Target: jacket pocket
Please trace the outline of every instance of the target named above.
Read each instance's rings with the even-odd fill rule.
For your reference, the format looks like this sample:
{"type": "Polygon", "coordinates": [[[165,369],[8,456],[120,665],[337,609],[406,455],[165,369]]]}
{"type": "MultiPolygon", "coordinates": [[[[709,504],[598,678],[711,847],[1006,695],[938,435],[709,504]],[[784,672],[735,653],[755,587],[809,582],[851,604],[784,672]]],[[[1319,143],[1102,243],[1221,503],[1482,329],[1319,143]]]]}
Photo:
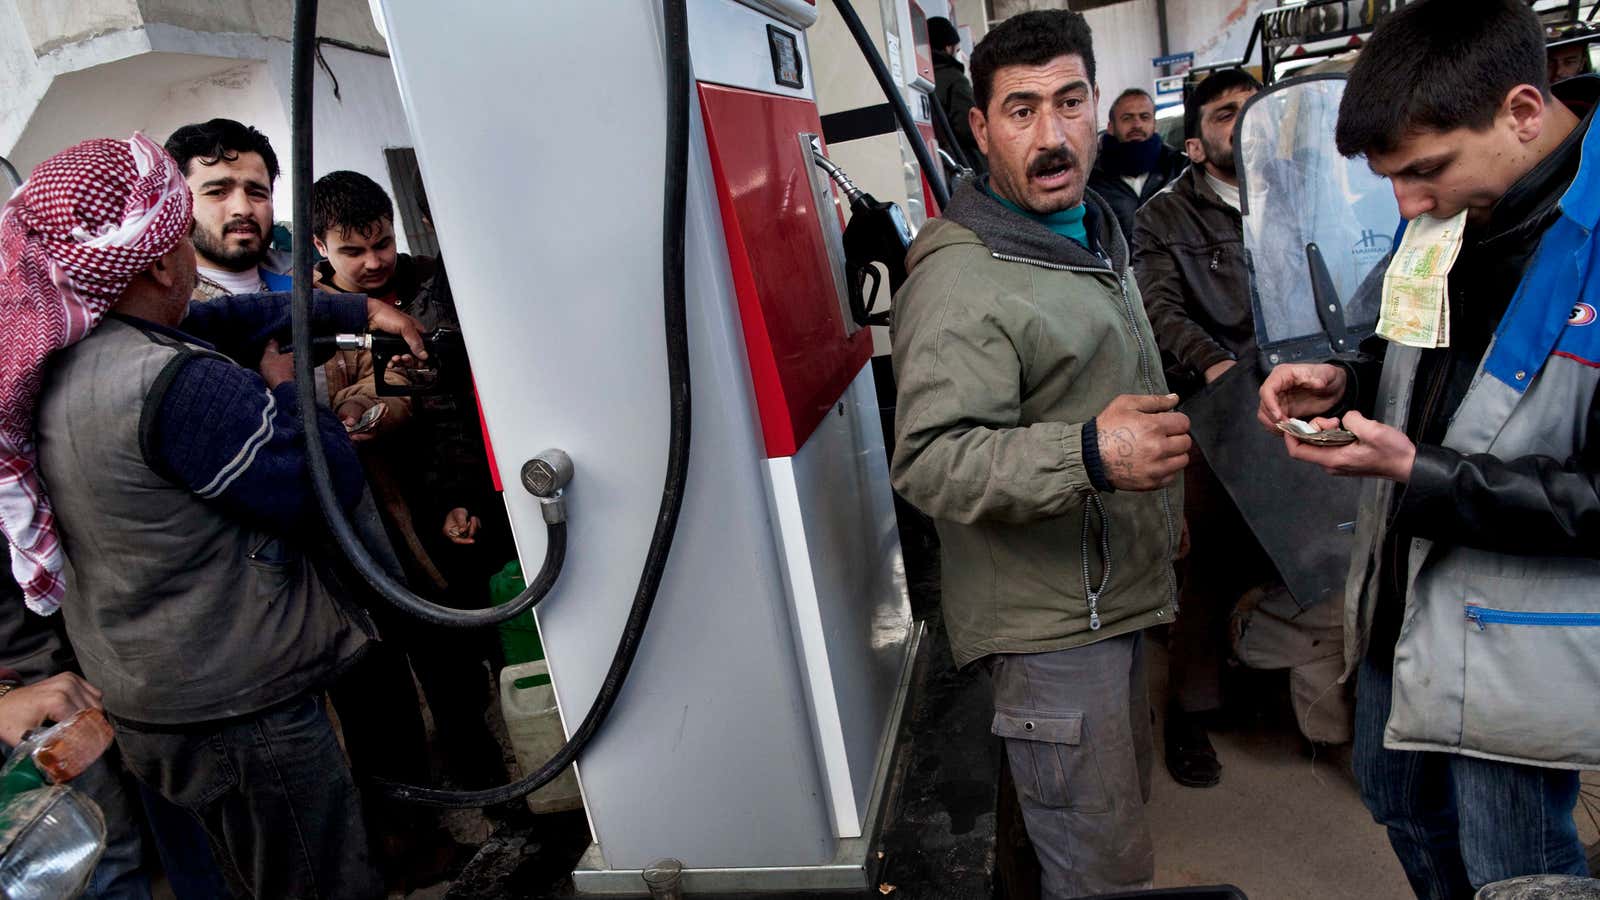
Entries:
{"type": "Polygon", "coordinates": [[[1083,713],[1075,711],[1043,712],[997,708],[992,725],[992,733],[1006,740],[1006,749],[1017,787],[1025,800],[1044,808],[1086,813],[1105,813],[1110,806],[1104,778],[1092,747],[1083,741],[1083,713]]]}
{"type": "Polygon", "coordinates": [[[1569,765],[1600,766],[1600,696],[1594,689],[1600,682],[1600,613],[1577,609],[1513,609],[1468,602],[1463,609],[1465,617],[1463,747],[1530,761],[1569,765]]]}
{"type": "Polygon", "coordinates": [[[296,562],[296,556],[280,538],[270,534],[263,534],[254,539],[247,557],[249,568],[249,585],[255,598],[270,605],[288,592],[292,584],[292,568],[296,562]]]}

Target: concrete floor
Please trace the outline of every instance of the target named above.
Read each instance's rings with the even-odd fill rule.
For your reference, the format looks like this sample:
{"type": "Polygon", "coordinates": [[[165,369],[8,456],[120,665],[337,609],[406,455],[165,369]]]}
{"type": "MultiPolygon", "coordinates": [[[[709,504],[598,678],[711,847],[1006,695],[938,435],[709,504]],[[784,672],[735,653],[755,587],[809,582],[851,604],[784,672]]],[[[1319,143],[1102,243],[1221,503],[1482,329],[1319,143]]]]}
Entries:
{"type": "MultiPolygon", "coordinates": [[[[1219,786],[1198,790],[1177,785],[1158,761],[1149,814],[1157,854],[1157,888],[1227,883],[1241,888],[1251,900],[1389,900],[1413,896],[1383,832],[1362,807],[1349,767],[1348,747],[1335,748],[1327,757],[1310,760],[1303,752],[1291,718],[1270,713],[1211,735],[1224,769],[1219,786]]],[[[1166,658],[1164,648],[1153,646],[1151,675],[1152,699],[1157,711],[1165,709],[1166,658]]]]}

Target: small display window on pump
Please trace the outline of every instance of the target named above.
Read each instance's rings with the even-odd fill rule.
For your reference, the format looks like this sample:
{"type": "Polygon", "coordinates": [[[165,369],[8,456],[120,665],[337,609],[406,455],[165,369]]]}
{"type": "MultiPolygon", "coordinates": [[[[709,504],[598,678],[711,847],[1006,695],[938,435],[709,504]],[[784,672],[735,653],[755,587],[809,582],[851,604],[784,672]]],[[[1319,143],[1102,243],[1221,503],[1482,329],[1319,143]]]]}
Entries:
{"type": "Polygon", "coordinates": [[[804,89],[798,40],[795,34],[773,25],[767,27],[775,81],[779,84],[796,89],[804,89]]]}

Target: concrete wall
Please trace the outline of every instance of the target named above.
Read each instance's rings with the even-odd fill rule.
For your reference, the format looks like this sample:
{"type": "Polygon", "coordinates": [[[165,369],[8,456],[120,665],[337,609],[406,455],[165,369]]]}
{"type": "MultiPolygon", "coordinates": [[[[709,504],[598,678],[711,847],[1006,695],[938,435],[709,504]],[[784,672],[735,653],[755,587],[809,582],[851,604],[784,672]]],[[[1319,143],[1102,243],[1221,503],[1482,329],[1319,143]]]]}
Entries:
{"type": "Polygon", "coordinates": [[[62,2],[58,0],[16,0],[14,6],[23,25],[30,45],[36,55],[43,55],[56,48],[96,37],[111,32],[133,29],[144,23],[136,0],[99,0],[95,2],[62,2]]]}
{"type": "MultiPolygon", "coordinates": [[[[289,111],[290,48],[287,41],[288,1],[203,3],[174,0],[140,0],[147,21],[136,28],[108,31],[36,56],[19,4],[55,7],[57,0],[0,0],[0,83],[17,86],[0,94],[0,154],[8,157],[24,176],[43,158],[88,137],[124,137],[138,130],[161,142],[178,126],[219,116],[237,119],[262,130],[272,142],[283,170],[275,196],[275,217],[286,222],[292,213],[288,174],[293,163],[289,111]],[[172,21],[212,28],[261,28],[261,33],[191,30],[172,21]]],[[[364,172],[392,192],[383,149],[413,144],[388,58],[326,45],[321,52],[328,67],[315,70],[315,174],[346,168],[364,172]]],[[[324,0],[318,33],[334,33],[362,46],[384,46],[364,1],[324,0]]],[[[127,4],[119,1],[82,5],[77,17],[57,15],[61,26],[92,30],[127,4]],[[97,8],[107,13],[98,21],[88,14],[97,8]]],[[[406,241],[402,230],[396,237],[404,250],[406,241]]]]}
{"type": "MultiPolygon", "coordinates": [[[[1102,94],[1097,116],[1103,128],[1108,117],[1110,104],[1122,90],[1131,86],[1151,90],[1157,73],[1149,61],[1162,53],[1155,0],[1130,0],[1086,11],[1084,15],[1094,32],[1098,82],[1102,94]]],[[[1251,29],[1260,11],[1278,4],[1272,0],[1167,0],[1169,47],[1171,53],[1195,52],[1196,65],[1241,56],[1251,29]]],[[[1026,10],[1067,8],[1067,0],[994,0],[996,22],[1026,10]]]]}
{"type": "MultiPolygon", "coordinates": [[[[1127,88],[1137,87],[1152,91],[1155,72],[1149,61],[1160,54],[1160,40],[1155,0],[1132,0],[1087,11],[1084,15],[1094,34],[1097,81],[1101,96],[1096,120],[1103,129],[1108,121],[1110,107],[1117,95],[1127,88]]],[[[1169,7],[1182,4],[1183,0],[1176,3],[1169,0],[1169,7]]],[[[1207,0],[1187,0],[1193,3],[1201,3],[1207,0]]]]}
{"type": "MultiPolygon", "coordinates": [[[[293,3],[289,0],[137,0],[146,23],[162,23],[197,32],[249,34],[288,40],[292,37],[293,3]]],[[[375,25],[365,0],[323,0],[319,3],[317,29],[318,36],[342,40],[369,48],[386,49],[384,38],[375,25]]],[[[59,2],[59,0],[32,0],[32,2],[59,2]]]]}

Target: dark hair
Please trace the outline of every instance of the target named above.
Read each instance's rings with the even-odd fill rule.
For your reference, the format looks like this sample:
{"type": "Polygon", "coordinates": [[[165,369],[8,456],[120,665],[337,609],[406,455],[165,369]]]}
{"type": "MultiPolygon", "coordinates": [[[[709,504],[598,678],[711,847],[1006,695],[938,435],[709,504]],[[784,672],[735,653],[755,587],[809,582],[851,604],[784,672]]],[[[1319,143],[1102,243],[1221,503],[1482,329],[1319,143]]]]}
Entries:
{"type": "Polygon", "coordinates": [[[275,181],[279,173],[278,160],[266,135],[254,128],[230,119],[216,118],[203,123],[185,125],[174,131],[164,144],[165,149],[178,163],[186,177],[189,173],[191,161],[198,158],[203,165],[213,165],[222,160],[236,161],[242,153],[255,153],[261,155],[271,181],[275,181]]]}
{"type": "Polygon", "coordinates": [[[959,32],[950,20],[944,17],[934,16],[927,19],[927,26],[930,43],[934,48],[942,50],[946,47],[961,44],[961,38],[959,32]]]}
{"type": "Polygon", "coordinates": [[[365,175],[350,170],[339,170],[324,175],[315,182],[312,189],[312,234],[320,239],[331,230],[352,231],[368,237],[381,220],[394,221],[393,203],[382,187],[365,175]]]}
{"type": "Polygon", "coordinates": [[[1509,90],[1521,84],[1532,85],[1549,97],[1544,31],[1537,16],[1523,0],[1424,0],[1397,10],[1381,22],[1356,59],[1340,105],[1336,135],[1337,149],[1347,157],[1374,151],[1384,154],[1396,148],[1408,131],[1419,128],[1448,131],[1464,127],[1478,132],[1489,127],[1509,90]]]}
{"type": "Polygon", "coordinates": [[[1202,107],[1231,92],[1240,89],[1260,90],[1263,84],[1245,69],[1231,68],[1216,71],[1197,84],[1185,99],[1184,120],[1185,138],[1200,138],[1202,107]]]}
{"type": "Polygon", "coordinates": [[[1003,67],[1042,65],[1063,55],[1078,55],[1082,58],[1092,86],[1095,80],[1095,65],[1091,29],[1081,14],[1064,10],[1042,10],[1022,13],[1007,19],[988,33],[974,49],[970,67],[977,108],[987,113],[995,72],[1003,67]]]}
{"type": "Polygon", "coordinates": [[[1141,97],[1154,103],[1154,101],[1150,93],[1142,88],[1134,87],[1130,87],[1121,92],[1115,99],[1109,108],[1111,116],[1113,115],[1117,107],[1125,100],[1131,97],[1141,97]]]}

